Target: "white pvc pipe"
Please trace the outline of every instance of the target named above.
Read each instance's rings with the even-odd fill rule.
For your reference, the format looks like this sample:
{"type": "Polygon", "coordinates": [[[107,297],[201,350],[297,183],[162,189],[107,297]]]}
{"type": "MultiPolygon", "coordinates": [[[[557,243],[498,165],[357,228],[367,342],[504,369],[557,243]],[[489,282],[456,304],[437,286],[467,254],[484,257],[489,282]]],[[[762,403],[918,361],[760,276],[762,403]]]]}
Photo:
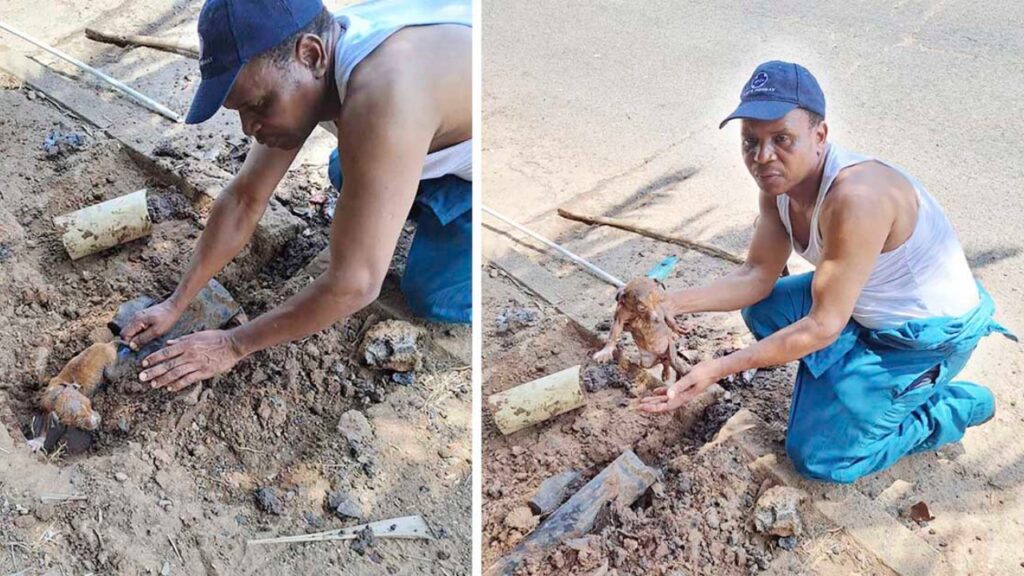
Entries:
{"type": "Polygon", "coordinates": [[[485,206],[480,206],[483,211],[552,248],[579,265],[585,268],[603,280],[619,288],[625,286],[625,283],[584,259],[561,246],[539,235],[485,206]]]}
{"type": "Polygon", "coordinates": [[[0,29],[5,30],[66,61],[95,76],[150,109],[178,123],[183,122],[183,118],[173,111],[150,98],[140,93],[121,82],[67,54],[57,49],[44,44],[0,21],[0,29]]]}
{"type": "Polygon", "coordinates": [[[114,246],[146,236],[151,233],[152,225],[147,206],[147,190],[144,189],[66,214],[54,217],[53,222],[62,234],[62,241],[70,257],[75,260],[114,246]]]}

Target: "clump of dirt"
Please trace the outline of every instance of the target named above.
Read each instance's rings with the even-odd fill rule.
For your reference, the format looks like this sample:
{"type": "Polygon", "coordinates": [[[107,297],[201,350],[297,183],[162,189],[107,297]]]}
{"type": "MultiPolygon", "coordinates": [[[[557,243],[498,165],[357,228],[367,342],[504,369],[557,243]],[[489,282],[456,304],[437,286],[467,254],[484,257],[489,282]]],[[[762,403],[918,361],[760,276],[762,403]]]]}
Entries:
{"type": "MultiPolygon", "coordinates": [[[[782,543],[791,549],[780,548],[779,536],[759,533],[753,525],[754,506],[766,480],[750,469],[748,458],[732,443],[718,443],[701,450],[739,408],[750,408],[771,419],[767,424],[781,447],[789,389],[788,369],[761,371],[753,382],[723,381],[724,395],[695,418],[681,415],[648,415],[636,409],[637,399],[659,380],[628,362],[594,364],[588,358],[602,343],[559,312],[548,307],[497,269],[483,275],[484,305],[483,392],[486,396],[575,364],[582,364],[581,381],[587,396],[586,406],[510,436],[502,436],[485,413],[483,436],[483,564],[485,569],[510,551],[544,521],[543,517],[526,518],[525,506],[544,480],[568,471],[582,471],[581,483],[590,480],[626,449],[632,449],[647,464],[661,470],[661,479],[631,506],[613,506],[600,513],[595,529],[588,535],[561,543],[546,555],[521,565],[516,574],[694,574],[739,575],[771,570],[778,574],[804,572],[812,552],[809,543],[839,547],[823,529],[808,530],[803,538],[782,543]],[[503,310],[525,307],[543,311],[543,319],[515,330],[503,330],[503,310]],[[775,403],[782,408],[759,409],[775,403]]],[[[700,316],[682,319],[688,355],[695,359],[723,354],[734,349],[740,336],[735,327],[700,316]]],[[[625,359],[637,355],[628,338],[623,345],[625,359]]]]}
{"type": "MultiPolygon", "coordinates": [[[[411,386],[394,381],[389,373],[364,366],[356,356],[360,336],[380,319],[367,310],[307,339],[254,354],[230,372],[176,395],[142,386],[129,377],[112,382],[94,397],[93,406],[103,417],[92,449],[84,454],[31,455],[25,445],[39,388],[71,358],[90,344],[112,338],[105,325],[121,303],[145,294],[159,299],[170,293],[187,266],[202,225],[188,199],[138,168],[118,144],[22,90],[0,90],[0,135],[5,159],[0,176],[7,184],[0,192],[0,421],[0,531],[15,553],[0,555],[0,573],[32,572],[161,573],[167,565],[172,574],[311,573],[342,570],[370,574],[470,573],[470,373],[425,337],[420,343],[423,360],[411,386]],[[153,235],[75,262],[69,261],[52,224],[53,216],[145,187],[149,189],[153,235]],[[246,540],[357,525],[356,519],[329,508],[331,493],[346,493],[351,500],[343,512],[363,511],[365,522],[419,513],[427,520],[435,541],[378,540],[357,550],[346,543],[322,543],[298,547],[248,546],[246,540]],[[40,145],[54,127],[92,134],[90,145],[47,161],[40,145]],[[374,434],[355,452],[338,428],[343,415],[354,411],[366,420],[374,434]]],[[[244,269],[225,284],[252,317],[295,294],[309,283],[304,278],[281,279],[244,269]]]]}

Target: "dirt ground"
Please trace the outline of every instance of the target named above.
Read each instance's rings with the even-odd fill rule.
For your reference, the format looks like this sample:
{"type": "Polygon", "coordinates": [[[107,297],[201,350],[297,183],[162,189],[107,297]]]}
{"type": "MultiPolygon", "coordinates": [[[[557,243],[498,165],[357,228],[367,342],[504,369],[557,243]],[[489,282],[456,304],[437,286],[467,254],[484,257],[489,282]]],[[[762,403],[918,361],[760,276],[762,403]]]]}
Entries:
{"type": "MultiPolygon", "coordinates": [[[[649,416],[634,409],[640,378],[612,369],[601,369],[586,360],[601,345],[594,335],[607,336],[607,323],[583,328],[493,265],[485,268],[483,284],[483,397],[582,362],[582,380],[587,391],[586,406],[509,436],[502,436],[485,413],[483,432],[483,564],[485,568],[510,551],[543,519],[523,520],[521,511],[543,480],[569,470],[581,471],[583,481],[589,480],[626,449],[633,449],[643,462],[661,471],[661,478],[631,508],[611,510],[590,535],[565,543],[537,562],[529,562],[516,573],[529,574],[793,574],[890,574],[850,539],[813,516],[805,516],[805,532],[793,542],[756,532],[752,523],[755,500],[767,484],[735,447],[722,443],[701,452],[723,424],[742,407],[765,419],[776,441],[782,441],[793,372],[788,367],[760,372],[750,381],[722,381],[725,395],[692,420],[670,415],[649,416]]],[[[739,345],[744,334],[726,314],[706,314],[684,319],[684,347],[692,357],[727,353],[739,345]]],[[[627,356],[638,357],[628,337],[623,341],[627,356]]]]}
{"type": "MultiPolygon", "coordinates": [[[[25,445],[39,387],[88,344],[112,338],[105,326],[120,303],[144,294],[159,298],[173,290],[203,225],[203,217],[180,192],[141,170],[119,146],[10,77],[0,82],[0,251],[0,432],[0,574],[470,574],[471,526],[470,370],[432,341],[445,329],[432,328],[419,340],[424,362],[410,382],[362,364],[356,354],[363,333],[386,315],[369,309],[305,340],[254,354],[228,373],[177,395],[140,389],[127,381],[113,382],[93,400],[104,419],[91,449],[83,454],[31,454],[25,445]],[[53,216],[147,186],[155,221],[152,236],[75,262],[69,260],[51,221],[53,216]],[[247,539],[298,534],[353,525],[413,514],[421,514],[430,527],[434,540],[387,540],[280,545],[247,545],[247,539]],[[83,146],[62,148],[49,157],[40,144],[55,129],[84,137],[83,146]],[[347,502],[345,517],[327,508],[330,494],[347,502]]],[[[328,222],[311,198],[330,193],[324,171],[306,170],[284,184],[277,198],[304,221],[306,229],[274,255],[245,254],[219,278],[252,317],[300,290],[307,280],[297,273],[326,243],[328,222]]],[[[234,143],[213,160],[230,172],[245,154],[244,143],[234,143]]]]}

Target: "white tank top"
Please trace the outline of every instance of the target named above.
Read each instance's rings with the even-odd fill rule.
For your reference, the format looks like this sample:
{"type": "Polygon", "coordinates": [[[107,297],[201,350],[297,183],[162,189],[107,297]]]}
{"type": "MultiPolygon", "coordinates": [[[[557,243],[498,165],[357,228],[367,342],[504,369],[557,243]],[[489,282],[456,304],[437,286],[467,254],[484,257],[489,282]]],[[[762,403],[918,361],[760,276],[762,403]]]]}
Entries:
{"type": "MultiPolygon", "coordinates": [[[[381,0],[367,2],[345,7],[334,15],[344,30],[335,50],[335,75],[340,102],[344,101],[348,82],[355,67],[391,35],[405,27],[442,24],[455,24],[472,26],[472,3],[465,0],[381,0]]],[[[429,154],[425,157],[421,179],[431,179],[451,174],[468,181],[472,181],[472,138],[429,154]]],[[[320,125],[337,136],[337,126],[332,122],[324,122],[320,125]]]]}
{"type": "Polygon", "coordinates": [[[941,208],[921,184],[900,168],[873,158],[846,151],[831,143],[827,150],[823,176],[811,221],[808,246],[802,250],[793,236],[789,208],[789,196],[782,194],[777,199],[778,210],[796,252],[813,265],[819,264],[822,253],[822,240],[818,224],[818,219],[822,204],[836,177],[844,168],[867,161],[877,161],[897,171],[913,186],[918,198],[918,215],[914,230],[905,242],[891,251],[879,254],[874,267],[854,307],[853,318],[860,324],[871,329],[895,328],[910,320],[934,317],[961,316],[980,303],[977,286],[954,230],[941,208]]]}

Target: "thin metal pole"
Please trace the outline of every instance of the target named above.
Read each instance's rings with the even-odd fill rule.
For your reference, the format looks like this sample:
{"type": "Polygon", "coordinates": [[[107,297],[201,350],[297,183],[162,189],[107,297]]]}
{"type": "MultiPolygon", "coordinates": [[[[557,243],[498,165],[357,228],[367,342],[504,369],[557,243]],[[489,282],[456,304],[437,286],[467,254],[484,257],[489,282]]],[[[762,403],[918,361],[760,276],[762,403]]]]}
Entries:
{"type": "Polygon", "coordinates": [[[537,234],[489,208],[481,205],[481,209],[485,212],[557,251],[569,259],[593,273],[603,280],[619,288],[625,286],[625,283],[591,263],[561,246],[537,234]]]}
{"type": "Polygon", "coordinates": [[[150,109],[178,123],[183,122],[183,118],[173,111],[150,98],[140,93],[121,82],[65,53],[55,48],[46,45],[0,21],[0,29],[5,30],[42,49],[92,74],[123,93],[150,109]]]}

